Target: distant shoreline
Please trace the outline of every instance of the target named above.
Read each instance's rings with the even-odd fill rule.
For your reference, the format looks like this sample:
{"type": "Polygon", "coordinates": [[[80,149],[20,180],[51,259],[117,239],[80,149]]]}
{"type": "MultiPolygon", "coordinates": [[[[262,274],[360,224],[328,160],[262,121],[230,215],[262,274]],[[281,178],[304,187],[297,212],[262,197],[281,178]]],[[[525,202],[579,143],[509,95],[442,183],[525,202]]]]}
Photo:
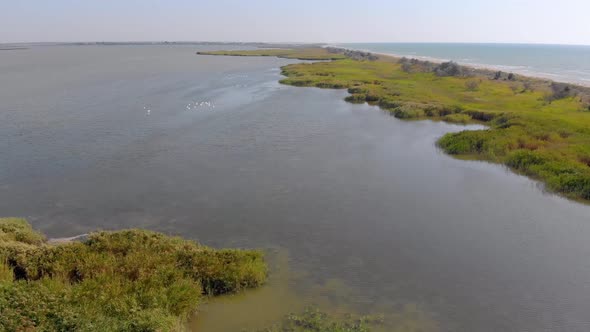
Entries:
{"type": "MultiPolygon", "coordinates": [[[[349,47],[345,44],[309,43],[275,43],[253,42],[219,42],[197,41],[167,41],[111,42],[106,41],[102,42],[46,42],[14,43],[0,44],[0,51],[17,50],[26,50],[34,46],[184,46],[203,46],[224,45],[247,46],[261,49],[270,48],[298,48],[331,47],[343,49],[370,53],[381,56],[397,58],[414,58],[423,61],[427,61],[435,63],[442,63],[451,60],[465,67],[482,70],[511,72],[519,75],[536,79],[572,84],[584,87],[590,87],[590,80],[573,78],[569,79],[563,76],[556,74],[534,71],[521,70],[510,65],[499,65],[480,63],[467,62],[460,60],[442,58],[415,54],[407,55],[390,52],[379,52],[364,48],[359,48],[349,47]]],[[[538,44],[541,45],[552,45],[550,44],[538,44]]],[[[445,44],[455,44],[453,43],[442,43],[445,44]]],[[[465,43],[469,45],[475,43],[465,43]]]]}
{"type": "MultiPolygon", "coordinates": [[[[378,52],[363,48],[356,48],[348,47],[345,45],[331,44],[326,47],[331,47],[371,53],[382,56],[391,57],[398,59],[403,58],[413,58],[423,61],[427,61],[435,63],[441,63],[449,61],[455,62],[465,67],[469,67],[475,69],[495,71],[499,71],[512,72],[519,75],[531,78],[544,80],[561,83],[566,83],[586,87],[590,87],[590,80],[578,79],[568,79],[555,74],[532,71],[520,70],[510,65],[499,65],[467,62],[453,59],[447,59],[430,56],[420,55],[415,54],[409,55],[400,54],[388,52],[378,52]]],[[[541,45],[553,45],[551,44],[538,44],[541,45]]],[[[578,45],[582,47],[587,45],[578,45]]]]}
{"type": "Polygon", "coordinates": [[[0,47],[0,51],[4,51],[19,50],[26,50],[30,48],[24,47],[5,47],[7,48],[0,47]]]}

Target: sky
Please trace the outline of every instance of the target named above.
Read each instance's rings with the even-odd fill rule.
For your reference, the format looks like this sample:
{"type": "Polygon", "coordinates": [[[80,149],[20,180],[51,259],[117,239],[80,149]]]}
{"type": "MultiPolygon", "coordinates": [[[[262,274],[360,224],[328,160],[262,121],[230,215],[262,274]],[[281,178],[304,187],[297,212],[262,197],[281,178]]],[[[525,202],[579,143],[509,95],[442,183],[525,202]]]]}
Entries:
{"type": "Polygon", "coordinates": [[[475,42],[508,43],[590,44],[590,0],[337,0],[95,0],[0,0],[0,43],[25,42],[120,41],[206,41],[315,42],[336,43],[353,42],[475,42]]]}

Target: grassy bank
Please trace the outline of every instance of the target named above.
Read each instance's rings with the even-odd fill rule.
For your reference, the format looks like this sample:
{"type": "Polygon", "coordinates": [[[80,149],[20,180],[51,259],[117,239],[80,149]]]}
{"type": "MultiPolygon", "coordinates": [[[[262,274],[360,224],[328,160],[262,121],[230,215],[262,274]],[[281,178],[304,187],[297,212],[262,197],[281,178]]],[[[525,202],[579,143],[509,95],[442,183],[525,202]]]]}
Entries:
{"type": "Polygon", "coordinates": [[[185,319],[205,297],[237,292],[243,289],[260,286],[266,280],[267,268],[261,252],[248,250],[212,249],[187,240],[144,230],[131,230],[91,233],[85,241],[59,244],[49,244],[43,235],[33,230],[25,220],[13,218],[0,219],[0,329],[8,331],[162,331],[182,330],[185,319]]]}
{"type": "Polygon", "coordinates": [[[303,54],[322,53],[326,56],[336,54],[340,56],[337,61],[294,64],[282,67],[285,77],[280,83],[296,86],[347,89],[350,94],[345,100],[354,103],[368,103],[379,106],[397,118],[409,120],[429,119],[458,123],[483,123],[489,128],[481,131],[466,131],[444,135],[437,143],[447,153],[458,156],[501,163],[515,171],[543,181],[548,189],[578,200],[590,201],[590,90],[586,88],[506,73],[466,68],[453,63],[434,64],[429,62],[380,56],[374,58],[358,57],[342,51],[322,49],[299,49],[295,50],[270,50],[214,52],[208,54],[229,55],[277,55],[295,58],[305,58],[303,54]]]}

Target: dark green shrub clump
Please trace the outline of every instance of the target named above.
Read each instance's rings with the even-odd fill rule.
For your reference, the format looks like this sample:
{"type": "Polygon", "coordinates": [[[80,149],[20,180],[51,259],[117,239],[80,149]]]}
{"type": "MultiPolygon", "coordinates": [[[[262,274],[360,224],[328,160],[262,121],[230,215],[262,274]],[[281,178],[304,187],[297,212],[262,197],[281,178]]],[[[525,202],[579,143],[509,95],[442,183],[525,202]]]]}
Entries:
{"type": "Polygon", "coordinates": [[[505,162],[507,166],[511,167],[515,169],[523,171],[528,170],[531,166],[544,164],[547,160],[545,157],[541,156],[538,152],[526,150],[519,150],[510,154],[505,162]]]}
{"type": "Polygon", "coordinates": [[[491,121],[494,118],[495,114],[481,111],[466,110],[465,113],[469,115],[472,119],[485,122],[491,121]]]}
{"type": "Polygon", "coordinates": [[[380,99],[380,97],[378,95],[370,93],[367,93],[365,97],[366,101],[370,103],[375,103],[379,101],[380,99]]]}
{"type": "Polygon", "coordinates": [[[346,97],[345,100],[346,101],[352,103],[364,103],[366,100],[366,95],[362,94],[353,94],[351,95],[346,97]]]}
{"type": "Polygon", "coordinates": [[[551,189],[565,193],[571,195],[575,197],[580,197],[587,200],[590,199],[590,177],[588,174],[576,173],[574,174],[562,174],[549,178],[548,184],[551,189]]]}
{"type": "Polygon", "coordinates": [[[347,85],[342,83],[334,82],[317,82],[313,85],[316,87],[320,88],[337,89],[343,89],[347,87],[347,85]]]}
{"type": "Polygon", "coordinates": [[[352,87],[348,88],[348,93],[353,94],[362,94],[367,93],[367,89],[361,87],[355,86],[356,87],[352,87]]]}
{"type": "Polygon", "coordinates": [[[450,133],[445,135],[438,141],[438,145],[446,152],[450,154],[475,154],[480,153],[484,150],[487,138],[484,131],[465,131],[457,133],[450,133]]]}
{"type": "Polygon", "coordinates": [[[455,62],[451,61],[447,62],[444,62],[434,68],[434,73],[438,76],[444,77],[449,76],[454,77],[458,76],[462,76],[464,73],[464,68],[455,62]]]}
{"type": "MultiPolygon", "coordinates": [[[[381,99],[378,95],[368,92],[367,93],[365,89],[364,92],[354,93],[349,96],[348,96],[344,99],[348,102],[355,103],[362,103],[366,102],[371,103],[376,103],[381,99]]],[[[354,87],[356,88],[350,88],[348,89],[349,93],[352,91],[363,91],[362,89],[358,88],[354,87]]]]}
{"type": "Polygon", "coordinates": [[[379,100],[379,106],[384,109],[388,110],[392,110],[400,107],[404,104],[402,102],[395,100],[383,98],[379,100]]]}
{"type": "Polygon", "coordinates": [[[60,244],[49,244],[22,219],[0,219],[0,327],[12,331],[38,330],[47,331],[164,331],[180,329],[181,323],[196,307],[204,295],[215,295],[237,292],[243,289],[261,285],[266,279],[266,266],[261,252],[241,250],[216,250],[179,238],[142,230],[128,230],[116,232],[100,232],[92,234],[85,241],[60,244]]]}

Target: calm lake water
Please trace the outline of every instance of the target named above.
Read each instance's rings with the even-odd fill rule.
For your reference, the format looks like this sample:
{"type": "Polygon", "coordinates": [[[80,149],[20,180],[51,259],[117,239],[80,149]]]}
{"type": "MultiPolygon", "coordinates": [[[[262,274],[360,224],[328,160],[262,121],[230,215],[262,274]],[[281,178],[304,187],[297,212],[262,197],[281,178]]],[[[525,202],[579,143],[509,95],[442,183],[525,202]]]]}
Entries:
{"type": "Polygon", "coordinates": [[[342,47],[367,50],[374,52],[391,54],[437,61],[455,61],[463,64],[484,67],[538,77],[548,78],[553,80],[580,84],[590,86],[590,46],[580,45],[513,44],[421,43],[361,43],[359,44],[342,44],[342,47]]]}
{"type": "Polygon", "coordinates": [[[197,56],[193,53],[206,47],[182,46],[55,46],[0,52],[0,215],[25,217],[51,237],[66,237],[98,229],[142,227],[188,237],[213,246],[266,248],[274,267],[269,288],[212,302],[191,326],[198,331],[240,331],[242,327],[259,327],[307,304],[361,312],[383,312],[396,320],[446,331],[589,331],[590,323],[590,208],[543,192],[537,183],[492,164],[452,159],[435,148],[435,140],[447,132],[467,129],[461,126],[426,121],[402,122],[370,106],[344,103],[345,91],[281,86],[279,66],[294,62],[285,59],[197,56]]]}

